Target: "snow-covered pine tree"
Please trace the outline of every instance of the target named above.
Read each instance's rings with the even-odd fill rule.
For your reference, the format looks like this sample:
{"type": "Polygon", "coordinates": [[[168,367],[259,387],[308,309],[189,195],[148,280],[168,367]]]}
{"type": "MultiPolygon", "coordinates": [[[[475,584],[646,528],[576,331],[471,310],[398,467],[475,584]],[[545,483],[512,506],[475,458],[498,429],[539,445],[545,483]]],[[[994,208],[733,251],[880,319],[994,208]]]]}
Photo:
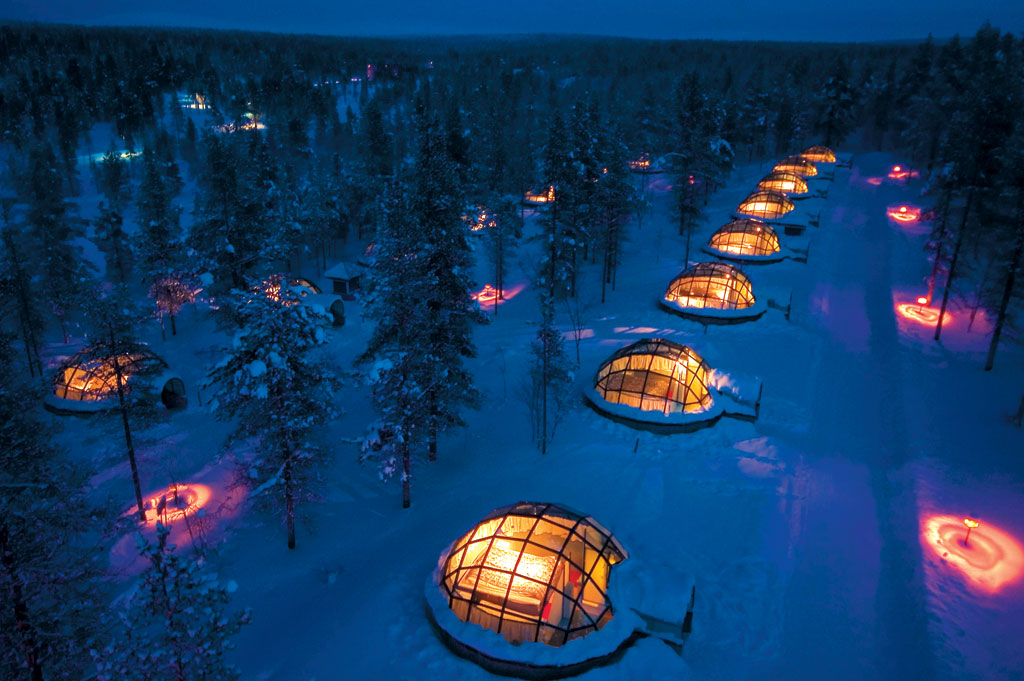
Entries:
{"type": "Polygon", "coordinates": [[[23,254],[29,247],[25,245],[29,240],[25,230],[10,220],[10,202],[4,202],[4,226],[2,232],[3,249],[0,253],[0,279],[3,283],[4,295],[1,304],[17,316],[21,335],[31,376],[43,376],[43,369],[40,351],[45,321],[38,307],[38,300],[33,294],[32,279],[28,269],[31,264],[23,254]]]}
{"type": "Polygon", "coordinates": [[[535,433],[539,439],[541,454],[546,454],[547,447],[562,417],[573,378],[564,349],[564,342],[561,332],[554,326],[554,318],[556,297],[549,282],[554,275],[553,260],[549,255],[539,283],[541,322],[536,338],[531,345],[533,357],[530,369],[530,407],[535,423],[535,433]]]}
{"type": "Polygon", "coordinates": [[[607,284],[614,284],[621,244],[621,230],[642,200],[633,183],[628,170],[628,155],[619,130],[606,124],[599,126],[597,133],[597,147],[603,173],[595,184],[594,211],[596,247],[603,255],[601,301],[605,302],[607,284]]]}
{"type": "Polygon", "coordinates": [[[128,175],[127,164],[113,147],[113,142],[99,162],[99,188],[110,204],[119,205],[123,197],[128,181],[128,175]]]}
{"type": "Polygon", "coordinates": [[[138,534],[139,553],[149,563],[138,586],[117,609],[113,638],[101,649],[91,649],[97,681],[151,681],[158,678],[179,681],[233,681],[241,678],[238,669],[227,661],[227,655],[234,647],[233,638],[251,619],[251,610],[228,612],[233,583],[221,584],[217,576],[194,555],[174,553],[175,546],[168,543],[169,529],[158,523],[156,544],[138,534]]]}
{"type": "Polygon", "coordinates": [[[26,201],[29,205],[28,222],[34,242],[32,251],[36,260],[34,267],[42,276],[42,291],[51,310],[60,322],[64,341],[68,342],[67,324],[69,315],[80,303],[80,292],[86,277],[84,261],[77,254],[71,242],[75,235],[67,218],[67,207],[62,186],[62,180],[52,148],[46,143],[31,150],[28,175],[25,179],[26,201]]]}
{"type": "Polygon", "coordinates": [[[150,410],[156,401],[146,380],[148,372],[154,372],[157,368],[135,364],[133,368],[132,383],[129,388],[126,368],[122,363],[128,358],[145,350],[138,338],[138,327],[144,316],[124,286],[116,286],[111,292],[104,292],[97,287],[85,300],[85,310],[88,322],[90,344],[88,348],[89,360],[110,362],[114,373],[118,404],[117,411],[121,417],[127,456],[129,463],[140,522],[145,522],[145,514],[132,433],[132,421],[144,420],[151,416],[150,410]]]}
{"type": "Polygon", "coordinates": [[[546,290],[558,300],[569,294],[573,275],[572,266],[572,253],[575,246],[570,230],[566,225],[566,213],[572,214],[575,201],[573,194],[574,174],[569,152],[566,147],[567,131],[561,117],[556,113],[552,118],[544,154],[544,172],[547,184],[554,187],[554,198],[542,219],[543,258],[541,264],[542,276],[546,290]]]}
{"type": "Polygon", "coordinates": [[[167,186],[164,174],[154,151],[147,148],[143,154],[143,174],[137,200],[139,230],[136,238],[140,264],[146,280],[150,282],[171,271],[180,259],[179,223],[180,209],[172,204],[172,193],[167,186]]]}
{"type": "Polygon", "coordinates": [[[325,343],[331,323],[330,315],[319,306],[304,304],[292,289],[283,286],[276,300],[250,292],[254,286],[234,293],[232,297],[233,312],[240,326],[230,347],[224,348],[224,359],[209,371],[210,382],[217,385],[216,399],[210,405],[220,420],[235,420],[231,440],[253,439],[256,452],[247,463],[247,482],[254,488],[251,498],[267,508],[284,516],[289,550],[295,547],[296,506],[312,497],[318,477],[317,465],[327,456],[319,442],[326,425],[338,415],[332,401],[339,380],[330,365],[315,356],[316,349],[325,343]]]}
{"type": "Polygon", "coordinates": [[[5,378],[0,384],[0,517],[0,639],[0,677],[14,681],[80,680],[88,660],[85,651],[95,620],[92,578],[104,567],[96,563],[100,553],[82,543],[98,517],[82,498],[81,492],[89,475],[63,458],[48,442],[54,425],[41,423],[25,405],[35,397],[33,388],[20,379],[21,373],[14,367],[14,351],[6,334],[0,334],[0,368],[5,378]]]}
{"type": "Polygon", "coordinates": [[[438,435],[449,428],[463,425],[461,411],[478,403],[478,394],[463,361],[476,355],[472,334],[474,323],[485,319],[470,293],[473,261],[464,223],[461,218],[464,192],[456,165],[447,152],[444,131],[436,120],[422,124],[415,167],[411,206],[414,219],[424,234],[420,255],[425,277],[421,286],[415,289],[429,314],[426,318],[426,367],[431,370],[427,400],[430,412],[428,431],[428,461],[436,460],[438,435]]]}
{"type": "Polygon", "coordinates": [[[377,235],[377,252],[367,277],[364,301],[364,315],[375,322],[373,333],[361,360],[374,363],[369,377],[373,388],[372,399],[379,418],[363,446],[360,460],[377,460],[379,477],[385,482],[395,475],[401,476],[403,508],[411,507],[412,458],[426,439],[430,421],[430,412],[425,398],[429,385],[431,370],[428,366],[428,310],[420,301],[410,300],[409,291],[419,291],[426,283],[427,274],[422,255],[424,235],[413,215],[409,191],[396,179],[389,188],[382,209],[382,222],[377,235]]]}
{"type": "MultiPolygon", "coordinates": [[[[487,254],[494,267],[494,287],[497,292],[498,300],[504,300],[505,263],[513,256],[522,233],[523,223],[517,202],[510,198],[493,196],[488,202],[489,206],[488,210],[494,224],[485,228],[483,235],[487,245],[487,254]]],[[[494,305],[494,314],[497,315],[499,304],[494,305]]]]}
{"type": "Polygon", "coordinates": [[[108,204],[102,201],[99,206],[99,214],[93,224],[94,234],[99,246],[104,252],[106,263],[107,278],[122,285],[126,284],[131,273],[133,256],[130,241],[123,229],[123,218],[116,204],[108,204]]]}

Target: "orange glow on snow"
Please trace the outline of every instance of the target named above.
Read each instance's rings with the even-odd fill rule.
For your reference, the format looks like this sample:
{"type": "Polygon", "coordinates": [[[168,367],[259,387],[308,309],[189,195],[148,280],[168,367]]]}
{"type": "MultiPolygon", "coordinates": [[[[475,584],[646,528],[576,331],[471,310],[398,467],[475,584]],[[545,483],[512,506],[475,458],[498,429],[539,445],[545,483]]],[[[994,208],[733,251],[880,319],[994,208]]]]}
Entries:
{"type": "Polygon", "coordinates": [[[869,177],[866,182],[874,186],[880,186],[882,183],[882,177],[869,177]]]}
{"type": "Polygon", "coordinates": [[[505,288],[502,292],[502,297],[498,299],[498,291],[491,284],[487,284],[480,290],[471,294],[471,298],[477,301],[482,306],[499,304],[504,303],[513,298],[517,295],[525,288],[525,284],[518,284],[509,288],[505,288]]]}
{"type": "Polygon", "coordinates": [[[902,205],[888,210],[888,214],[891,218],[901,222],[911,222],[919,220],[921,215],[921,208],[904,205],[902,205]]]}
{"type": "Polygon", "coordinates": [[[144,496],[144,507],[147,524],[155,523],[159,520],[162,524],[167,525],[183,518],[187,515],[192,515],[208,503],[212,495],[211,489],[205,485],[193,484],[172,484],[165,490],[144,496]],[[162,501],[164,507],[157,513],[162,501]]]}
{"type": "MultiPolygon", "coordinates": [[[[927,326],[934,326],[938,324],[940,310],[936,308],[924,306],[928,299],[925,299],[925,303],[921,303],[921,298],[918,298],[918,304],[908,303],[901,303],[896,306],[897,312],[903,317],[927,326]]],[[[951,313],[947,312],[943,318],[943,324],[948,325],[952,319],[951,313]]]]}
{"type": "Polygon", "coordinates": [[[896,164],[888,174],[889,179],[904,180],[920,176],[917,170],[906,168],[896,164]]]}
{"type": "Polygon", "coordinates": [[[955,516],[937,515],[923,520],[922,535],[925,542],[945,563],[961,571],[971,584],[989,593],[996,593],[1004,586],[1019,579],[1024,572],[1024,549],[1015,538],[986,522],[982,527],[977,520],[955,516]],[[965,542],[969,528],[971,532],[969,540],[965,542]]]}

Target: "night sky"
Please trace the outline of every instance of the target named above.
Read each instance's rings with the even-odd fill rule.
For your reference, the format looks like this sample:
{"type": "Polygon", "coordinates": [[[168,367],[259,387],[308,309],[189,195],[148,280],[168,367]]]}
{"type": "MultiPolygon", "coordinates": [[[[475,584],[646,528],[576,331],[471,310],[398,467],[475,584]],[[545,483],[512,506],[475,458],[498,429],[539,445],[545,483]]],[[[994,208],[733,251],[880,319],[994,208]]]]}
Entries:
{"type": "Polygon", "coordinates": [[[903,0],[849,0],[813,3],[800,0],[736,0],[731,2],[667,0],[524,0],[520,1],[446,0],[135,0],[0,0],[0,18],[100,25],[167,25],[352,35],[562,33],[615,35],[654,38],[681,38],[862,41],[922,38],[930,33],[938,37],[973,34],[986,20],[1002,30],[1018,33],[1024,30],[1024,0],[903,0]]]}

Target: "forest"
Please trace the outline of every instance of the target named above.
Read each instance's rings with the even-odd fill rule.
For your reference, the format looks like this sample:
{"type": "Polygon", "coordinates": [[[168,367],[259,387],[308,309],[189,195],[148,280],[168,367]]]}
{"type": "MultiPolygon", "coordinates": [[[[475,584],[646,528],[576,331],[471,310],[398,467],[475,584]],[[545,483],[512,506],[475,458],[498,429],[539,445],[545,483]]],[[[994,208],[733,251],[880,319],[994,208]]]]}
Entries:
{"type": "Polygon", "coordinates": [[[262,515],[284,530],[280,547],[296,548],[304,515],[313,515],[327,462],[335,456],[326,428],[347,414],[350,385],[367,384],[374,414],[357,443],[359,461],[401,484],[402,506],[415,513],[414,472],[444,457],[445,440],[485,404],[469,362],[481,353],[474,332],[505,312],[477,301],[474,259],[482,252],[496,300],[506,296],[506,274],[524,248],[536,249],[528,372],[532,441],[546,453],[566,410],[579,361],[580,295],[608,296],[619,283],[628,231],[646,219],[652,200],[633,172],[638,161],[656,165],[671,181],[671,218],[691,260],[691,237],[704,222],[708,205],[739,164],[786,156],[813,144],[896,154],[920,170],[929,228],[925,248],[935,300],[992,319],[982,371],[998,370],[1004,352],[1024,339],[1024,39],[987,25],[965,38],[858,44],[686,41],[540,36],[374,39],[155,28],[110,28],[10,23],[0,26],[0,230],[0,430],[0,672],[4,679],[234,679],[233,640],[256,613],[230,606],[234,583],[218,578],[213,560],[177,550],[164,526],[138,545],[146,566],[138,589],[124,597],[109,575],[106,550],[148,515],[136,457],[140,432],[158,420],[151,395],[127,388],[126,378],[162,372],[141,362],[147,338],[181,336],[181,319],[201,304],[222,338],[195,351],[207,377],[199,400],[228,431],[227,445],[250,452],[237,477],[262,515]],[[109,360],[117,448],[132,471],[131,518],[89,496],[97,471],[54,444],[55,417],[39,408],[61,358],[79,351],[83,365],[109,360]],[[358,308],[370,331],[354,362],[338,362],[326,349],[334,322],[325,308],[307,303],[287,273],[325,274],[335,261],[359,252],[364,270],[358,308]],[[525,229],[525,195],[551,204],[536,214],[537,233],[525,229]],[[576,349],[563,331],[576,329],[576,349]]]}

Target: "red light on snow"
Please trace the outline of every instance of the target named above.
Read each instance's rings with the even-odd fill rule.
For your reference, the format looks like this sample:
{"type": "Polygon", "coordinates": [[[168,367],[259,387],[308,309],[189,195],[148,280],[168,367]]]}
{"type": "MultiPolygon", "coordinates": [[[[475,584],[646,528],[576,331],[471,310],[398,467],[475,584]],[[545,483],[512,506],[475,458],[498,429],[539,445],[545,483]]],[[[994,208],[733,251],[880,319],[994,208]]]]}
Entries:
{"type": "Polygon", "coordinates": [[[866,182],[874,186],[880,186],[882,183],[882,177],[869,177],[866,182]]]}
{"type": "Polygon", "coordinates": [[[903,180],[911,178],[918,177],[919,175],[918,171],[900,166],[896,164],[888,174],[889,179],[903,180]]]}
{"type": "MultiPolygon", "coordinates": [[[[906,303],[901,303],[896,306],[897,311],[901,316],[926,326],[933,326],[937,325],[939,318],[939,309],[925,306],[918,298],[918,304],[906,303]]],[[[943,318],[943,324],[947,325],[951,322],[952,318],[950,313],[946,312],[943,318]]]]}
{"type": "Polygon", "coordinates": [[[921,209],[916,207],[901,205],[901,206],[889,208],[887,213],[889,217],[900,222],[913,222],[919,220],[921,216],[921,209]]]}
{"type": "Polygon", "coordinates": [[[147,524],[159,521],[166,526],[189,515],[193,515],[207,504],[212,495],[211,489],[205,485],[193,484],[172,484],[167,489],[144,496],[144,508],[147,524]]]}
{"type": "Polygon", "coordinates": [[[471,295],[472,299],[476,300],[481,303],[493,303],[496,301],[502,302],[498,300],[498,291],[489,284],[486,284],[484,288],[477,292],[471,295]]]}
{"type": "Polygon", "coordinates": [[[499,304],[504,303],[513,298],[525,288],[525,284],[521,283],[514,286],[505,288],[502,292],[501,298],[498,297],[498,291],[488,283],[480,290],[471,294],[471,298],[477,301],[482,306],[499,304]]]}
{"type": "Polygon", "coordinates": [[[1019,579],[1024,572],[1024,549],[1014,537],[986,522],[982,527],[977,520],[955,516],[937,515],[924,520],[922,530],[923,539],[945,564],[955,568],[962,572],[972,585],[990,593],[995,593],[1004,586],[1019,579]]]}

